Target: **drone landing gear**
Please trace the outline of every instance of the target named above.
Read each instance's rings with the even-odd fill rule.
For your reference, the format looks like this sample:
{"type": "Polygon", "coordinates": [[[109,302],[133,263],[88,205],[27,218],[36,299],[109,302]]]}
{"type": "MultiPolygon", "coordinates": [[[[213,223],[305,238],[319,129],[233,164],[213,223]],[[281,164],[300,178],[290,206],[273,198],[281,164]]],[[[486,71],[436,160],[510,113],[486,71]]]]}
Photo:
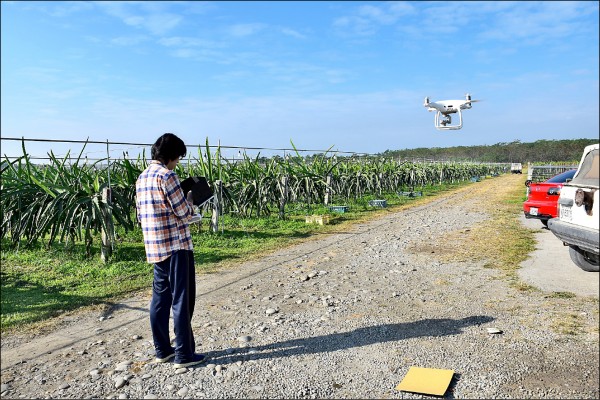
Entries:
{"type": "Polygon", "coordinates": [[[460,110],[458,110],[459,118],[459,123],[456,125],[451,125],[452,120],[451,115],[447,114],[442,114],[439,110],[436,114],[435,121],[435,127],[439,130],[457,130],[462,128],[462,114],[460,110]]]}

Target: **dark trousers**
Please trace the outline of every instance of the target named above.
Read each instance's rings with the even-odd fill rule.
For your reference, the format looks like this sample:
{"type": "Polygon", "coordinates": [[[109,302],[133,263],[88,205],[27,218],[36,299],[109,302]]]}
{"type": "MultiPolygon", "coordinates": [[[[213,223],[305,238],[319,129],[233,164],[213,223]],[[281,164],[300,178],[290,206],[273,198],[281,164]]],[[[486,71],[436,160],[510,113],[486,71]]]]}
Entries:
{"type": "Polygon", "coordinates": [[[193,251],[185,250],[179,250],[166,259],[154,265],[153,295],[150,307],[150,321],[156,354],[158,358],[166,357],[173,352],[169,338],[169,315],[172,307],[175,338],[175,353],[177,362],[184,362],[191,359],[195,351],[195,344],[191,325],[191,321],[194,310],[196,293],[195,270],[193,251]]]}

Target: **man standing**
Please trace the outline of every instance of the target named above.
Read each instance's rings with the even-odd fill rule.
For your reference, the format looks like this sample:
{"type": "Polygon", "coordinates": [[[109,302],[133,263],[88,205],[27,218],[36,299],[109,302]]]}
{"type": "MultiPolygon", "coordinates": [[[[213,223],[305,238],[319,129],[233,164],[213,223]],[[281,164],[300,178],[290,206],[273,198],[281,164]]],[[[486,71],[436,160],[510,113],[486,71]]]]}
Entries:
{"type": "Polygon", "coordinates": [[[152,160],[138,178],[136,184],[136,204],[138,219],[141,224],[147,261],[154,264],[153,294],[150,306],[150,322],[156,354],[155,362],[162,363],[174,358],[175,367],[188,367],[202,363],[206,358],[205,354],[195,354],[195,344],[191,324],[195,303],[196,292],[193,247],[188,223],[193,215],[193,210],[190,191],[186,199],[177,176],[174,170],[180,159],[185,157],[187,150],[183,141],[172,133],[164,133],[153,145],[151,151],[152,160]],[[169,338],[169,316],[172,309],[176,347],[172,347],[169,338]]]}

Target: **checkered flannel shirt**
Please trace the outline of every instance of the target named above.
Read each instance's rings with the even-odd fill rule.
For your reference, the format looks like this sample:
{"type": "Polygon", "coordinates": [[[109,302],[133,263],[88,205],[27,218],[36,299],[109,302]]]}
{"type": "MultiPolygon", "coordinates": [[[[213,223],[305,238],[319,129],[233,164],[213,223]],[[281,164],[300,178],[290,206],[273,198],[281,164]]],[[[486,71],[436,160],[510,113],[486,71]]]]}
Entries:
{"type": "Polygon", "coordinates": [[[164,260],[178,250],[194,250],[188,223],[193,215],[192,205],[186,200],[177,175],[162,163],[153,159],[148,167],[140,174],[136,183],[136,205],[139,221],[142,227],[147,263],[156,263],[164,260]]]}

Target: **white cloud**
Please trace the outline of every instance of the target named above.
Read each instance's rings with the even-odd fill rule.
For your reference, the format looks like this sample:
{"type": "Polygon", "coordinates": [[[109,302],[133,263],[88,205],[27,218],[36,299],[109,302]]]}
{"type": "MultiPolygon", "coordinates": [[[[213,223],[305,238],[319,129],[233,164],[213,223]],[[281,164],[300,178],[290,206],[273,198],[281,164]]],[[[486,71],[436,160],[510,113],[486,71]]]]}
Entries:
{"type": "MultiPolygon", "coordinates": [[[[308,97],[299,96],[283,97],[233,97],[191,98],[165,101],[161,100],[149,101],[118,97],[100,97],[86,114],[86,119],[102,118],[104,131],[112,131],[115,137],[126,134],[130,141],[148,141],[147,135],[169,131],[178,132],[187,143],[204,143],[205,136],[209,136],[212,145],[220,138],[224,145],[243,145],[261,147],[289,147],[290,138],[300,147],[309,147],[323,150],[334,144],[339,150],[373,151],[378,146],[374,143],[383,135],[390,136],[396,134],[403,115],[414,113],[421,108],[421,99],[409,92],[390,92],[386,93],[369,93],[355,96],[331,95],[308,97]],[[364,149],[366,134],[374,140],[373,146],[364,149]],[[139,116],[132,120],[131,115],[139,116]],[[138,133],[137,139],[133,131],[138,133]]],[[[404,121],[406,127],[420,120],[410,117],[404,121]]],[[[429,115],[424,113],[424,118],[429,122],[429,115]]],[[[90,126],[89,121],[81,124],[90,126]]]]}
{"type": "Polygon", "coordinates": [[[381,23],[386,24],[393,23],[395,20],[394,16],[386,13],[382,11],[381,7],[376,7],[372,5],[367,5],[359,7],[358,11],[358,15],[370,20],[381,23]]]}
{"type": "Polygon", "coordinates": [[[306,36],[293,29],[287,28],[283,27],[285,28],[280,28],[282,33],[287,36],[293,37],[299,39],[304,39],[307,37],[306,36]]]}
{"type": "Polygon", "coordinates": [[[171,30],[177,26],[181,22],[182,18],[178,15],[172,14],[158,14],[156,15],[151,15],[147,17],[144,26],[151,32],[157,35],[161,35],[171,30]]]}
{"type": "Polygon", "coordinates": [[[95,3],[98,7],[109,15],[117,18],[127,25],[145,30],[155,35],[162,35],[174,29],[184,19],[180,15],[165,11],[166,7],[169,7],[168,3],[156,2],[108,2],[100,1],[95,3]]]}
{"type": "Polygon", "coordinates": [[[366,18],[355,16],[344,16],[334,20],[333,25],[336,29],[338,33],[343,35],[366,36],[370,36],[376,33],[377,30],[375,25],[371,23],[371,21],[366,18]]]}
{"type": "Polygon", "coordinates": [[[369,36],[375,34],[381,25],[391,25],[399,22],[402,17],[414,14],[416,10],[414,6],[408,2],[388,2],[382,3],[376,2],[377,6],[372,4],[359,6],[354,13],[336,18],[332,24],[339,34],[346,35],[369,36]]]}
{"type": "Polygon", "coordinates": [[[50,4],[46,4],[49,15],[55,17],[67,17],[79,12],[92,10],[93,5],[87,2],[75,1],[71,2],[67,1],[68,2],[54,2],[50,4]]]}
{"type": "Polygon", "coordinates": [[[230,26],[228,30],[229,34],[235,37],[243,37],[253,35],[265,28],[265,24],[255,23],[249,23],[247,24],[238,24],[230,26]]]}
{"type": "Polygon", "coordinates": [[[592,26],[581,23],[581,18],[586,16],[593,12],[598,12],[598,2],[520,2],[513,7],[497,14],[487,28],[483,30],[480,36],[485,39],[495,39],[505,41],[512,41],[516,40],[526,44],[541,44],[550,40],[582,34],[595,34],[592,26]]]}
{"type": "Polygon", "coordinates": [[[100,37],[88,35],[84,35],[83,38],[87,41],[91,43],[97,44],[102,42],[102,39],[98,38],[100,37]]]}
{"type": "Polygon", "coordinates": [[[416,13],[416,8],[411,2],[401,1],[394,1],[389,3],[388,4],[388,9],[389,13],[398,17],[404,15],[410,15],[416,13]]]}
{"type": "Polygon", "coordinates": [[[178,25],[182,18],[179,16],[172,14],[162,14],[156,15],[141,16],[137,15],[124,17],[122,20],[126,24],[138,28],[144,29],[155,35],[161,35],[166,33],[178,25]]]}
{"type": "Polygon", "coordinates": [[[41,115],[50,116],[55,116],[59,114],[60,112],[61,111],[56,108],[49,108],[45,107],[47,108],[41,108],[40,107],[39,112],[41,115]]]}
{"type": "Polygon", "coordinates": [[[221,45],[213,41],[203,39],[194,37],[183,37],[176,36],[172,37],[166,37],[159,39],[158,43],[164,46],[169,47],[210,47],[208,48],[220,47],[221,45]]]}
{"type": "Polygon", "coordinates": [[[147,37],[143,35],[133,35],[131,36],[124,36],[111,39],[111,43],[121,46],[133,46],[141,43],[149,39],[147,37]]]}
{"type": "Polygon", "coordinates": [[[395,23],[403,16],[412,14],[415,12],[414,7],[410,3],[404,2],[388,2],[379,7],[372,5],[366,5],[359,7],[357,12],[359,16],[366,18],[373,22],[386,25],[395,23]]]}
{"type": "Polygon", "coordinates": [[[573,75],[584,76],[592,75],[593,73],[591,69],[583,68],[579,69],[577,69],[573,71],[572,72],[573,75]]]}
{"type": "Polygon", "coordinates": [[[481,41],[517,41],[522,44],[537,45],[556,39],[585,34],[597,36],[597,27],[582,23],[583,18],[598,12],[598,2],[572,1],[509,2],[470,1],[466,2],[378,2],[357,7],[353,12],[334,19],[333,25],[337,32],[345,36],[370,36],[376,34],[382,26],[394,26],[407,37],[426,40],[436,40],[434,35],[454,34],[474,31],[469,39],[477,39],[481,41]]]}
{"type": "Polygon", "coordinates": [[[60,76],[64,71],[58,68],[32,67],[26,67],[17,72],[23,77],[25,82],[31,81],[45,83],[59,82],[60,76]]]}
{"type": "Polygon", "coordinates": [[[191,49],[186,48],[182,48],[180,49],[176,49],[171,53],[174,57],[181,58],[197,58],[199,55],[198,51],[191,49]]]}

